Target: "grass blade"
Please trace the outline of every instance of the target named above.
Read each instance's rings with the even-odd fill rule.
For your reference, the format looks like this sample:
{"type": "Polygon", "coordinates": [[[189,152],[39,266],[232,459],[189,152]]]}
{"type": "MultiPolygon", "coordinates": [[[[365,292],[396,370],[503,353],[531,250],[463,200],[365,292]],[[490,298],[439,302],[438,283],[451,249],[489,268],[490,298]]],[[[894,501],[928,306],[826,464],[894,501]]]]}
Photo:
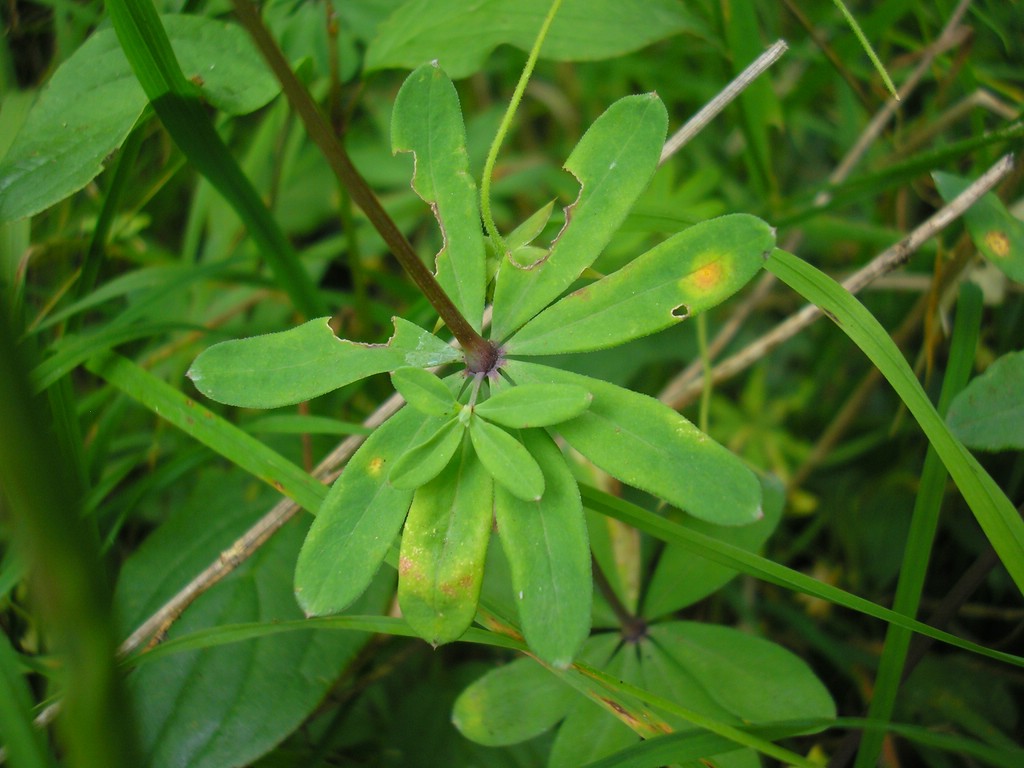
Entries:
{"type": "Polygon", "coordinates": [[[804,297],[821,308],[866,354],[890,383],[917,420],[960,490],[1003,564],[1019,588],[1024,592],[1024,524],[1011,502],[979,463],[952,434],[929,400],[900,351],[880,324],[853,296],[825,274],[791,254],[777,249],[766,264],[766,268],[804,297]]]}
{"type": "Polygon", "coordinates": [[[154,108],[171,137],[189,160],[213,185],[234,208],[277,278],[278,283],[291,298],[297,309],[310,318],[329,314],[326,304],[302,266],[293,248],[214,128],[193,87],[182,72],[152,3],[147,0],[107,0],[106,7],[125,54],[154,108]]]}
{"type": "Polygon", "coordinates": [[[645,509],[581,483],[580,490],[586,508],[624,522],[667,543],[684,548],[705,559],[721,564],[776,585],[826,600],[864,614],[914,631],[953,646],[1019,667],[1024,667],[1024,657],[993,650],[942,631],[801,573],[743,549],[673,523],[645,509]]]}
{"type": "Polygon", "coordinates": [[[114,353],[109,353],[94,358],[87,363],[88,369],[159,416],[284,494],[309,511],[315,513],[328,491],[323,484],[261,442],[224,420],[128,359],[114,353]]]}

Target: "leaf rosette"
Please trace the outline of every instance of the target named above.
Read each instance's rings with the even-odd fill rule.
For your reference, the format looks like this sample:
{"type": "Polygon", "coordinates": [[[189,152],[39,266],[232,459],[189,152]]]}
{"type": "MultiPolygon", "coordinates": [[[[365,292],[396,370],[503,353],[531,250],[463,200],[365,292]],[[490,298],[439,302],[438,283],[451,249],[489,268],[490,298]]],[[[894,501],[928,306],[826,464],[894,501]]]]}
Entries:
{"type": "Polygon", "coordinates": [[[341,612],[364,592],[398,536],[399,605],[410,626],[432,644],[446,643],[461,637],[476,615],[490,534],[495,527],[508,565],[525,641],[539,658],[558,667],[570,664],[590,633],[592,584],[590,546],[579,489],[556,436],[608,474],[713,524],[738,526],[761,519],[761,485],[743,462],[676,412],[654,399],[599,380],[544,365],[528,358],[607,348],[662,330],[712,307],[739,290],[759,270],[774,245],[774,229],[753,216],[735,214],[703,222],[670,237],[613,274],[567,293],[604,250],[655,172],[668,125],[665,107],[655,94],[629,96],[615,103],[590,127],[564,165],[580,184],[579,197],[565,210],[565,226],[547,249],[532,245],[549,217],[549,205],[511,235],[495,269],[489,267],[475,184],[469,172],[464,124],[455,87],[441,69],[429,64],[411,73],[396,98],[392,127],[392,149],[415,155],[414,189],[436,214],[445,245],[435,258],[435,278],[474,330],[484,330],[484,305],[493,278],[493,312],[490,333],[496,361],[491,370],[454,372],[441,379],[429,370],[461,361],[460,350],[399,317],[389,343],[370,346],[336,338],[323,318],[284,332],[217,344],[198,356],[188,375],[212,399],[238,406],[265,408],[300,402],[374,374],[388,372],[409,406],[378,428],[353,456],[321,507],[299,556],[295,580],[298,601],[309,616],[341,612]]]}

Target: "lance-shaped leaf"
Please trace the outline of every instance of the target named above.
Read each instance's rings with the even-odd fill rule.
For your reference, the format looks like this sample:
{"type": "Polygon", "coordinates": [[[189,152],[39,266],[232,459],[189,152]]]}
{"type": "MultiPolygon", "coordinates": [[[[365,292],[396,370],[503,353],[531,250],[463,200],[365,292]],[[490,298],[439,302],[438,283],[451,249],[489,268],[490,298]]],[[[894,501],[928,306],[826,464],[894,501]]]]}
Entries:
{"type": "Polygon", "coordinates": [[[447,386],[436,376],[423,368],[411,367],[395,369],[391,377],[396,389],[412,407],[427,415],[449,417],[455,414],[458,403],[447,386]]]}
{"type": "Polygon", "coordinates": [[[402,526],[413,497],[412,491],[396,489],[385,481],[392,462],[423,432],[435,431],[441,423],[440,419],[424,419],[418,412],[407,408],[399,412],[374,432],[352,457],[321,506],[300,552],[295,573],[295,592],[299,603],[307,615],[323,615],[342,611],[365,591],[402,526]]]}
{"type": "Polygon", "coordinates": [[[562,293],[596,259],[620,225],[654,173],[666,135],[667,115],[664,106],[655,93],[623,98],[612,105],[589,129],[568,158],[565,167],[580,183],[579,197],[566,211],[566,223],[546,258],[536,264],[518,265],[506,259],[500,266],[495,291],[492,338],[504,340],[562,293]]]}
{"type": "Polygon", "coordinates": [[[321,395],[371,375],[405,366],[428,367],[458,360],[462,353],[415,325],[400,318],[394,318],[395,333],[387,344],[362,344],[338,338],[328,324],[329,317],[310,321],[287,331],[219,343],[207,349],[197,357],[187,374],[202,393],[213,400],[233,406],[265,409],[298,403],[321,395]]]}
{"type": "Polygon", "coordinates": [[[522,429],[554,425],[577,416],[588,408],[592,398],[586,390],[577,386],[533,384],[508,387],[498,392],[485,401],[475,406],[474,411],[476,415],[498,424],[515,429],[522,429]]]}
{"type": "Polygon", "coordinates": [[[544,355],[586,351],[613,346],[667,328],[716,305],[736,292],[756,274],[774,245],[774,230],[758,218],[744,214],[734,214],[706,221],[689,228],[658,245],[613,274],[576,291],[542,312],[519,331],[504,347],[507,354],[544,355]]]}
{"type": "Polygon", "coordinates": [[[536,501],[524,501],[498,486],[495,490],[495,515],[499,536],[510,568],[515,599],[525,637],[530,648],[541,659],[562,669],[570,664],[590,631],[592,581],[589,544],[578,486],[561,453],[550,437],[540,429],[521,432],[524,442],[543,470],[546,488],[542,498],[536,501]]]}
{"type": "Polygon", "coordinates": [[[411,490],[419,487],[432,480],[445,469],[458,449],[465,432],[465,428],[456,417],[442,424],[434,433],[427,433],[425,439],[412,445],[394,463],[388,476],[388,482],[396,488],[411,490]]]}
{"type": "Polygon", "coordinates": [[[434,64],[421,66],[408,77],[397,95],[392,116],[392,148],[394,152],[412,152],[416,161],[412,186],[419,196],[431,206],[442,230],[443,246],[436,259],[436,275],[439,283],[465,317],[478,332],[481,328],[484,304],[486,259],[476,186],[470,173],[464,124],[456,90],[446,74],[434,64]]]}
{"type": "Polygon", "coordinates": [[[473,446],[480,460],[497,482],[516,497],[528,501],[536,501],[542,497],[545,487],[544,476],[536,461],[530,453],[518,440],[503,429],[480,418],[472,418],[469,430],[473,446]]]}
{"type": "Polygon", "coordinates": [[[761,519],[761,488],[755,476],[738,457],[714,441],[679,414],[653,398],[592,378],[536,364],[510,360],[504,368],[515,382],[574,384],[588,390],[594,396],[590,408],[578,417],[558,426],[557,431],[578,451],[600,468],[627,484],[659,496],[696,517],[722,525],[743,525],[761,519]]]}
{"type": "Polygon", "coordinates": [[[440,476],[417,490],[405,526],[400,550],[398,600],[405,619],[416,632],[435,646],[459,638],[471,624],[477,608],[492,520],[493,481],[478,459],[466,440],[458,455],[440,476]]]}

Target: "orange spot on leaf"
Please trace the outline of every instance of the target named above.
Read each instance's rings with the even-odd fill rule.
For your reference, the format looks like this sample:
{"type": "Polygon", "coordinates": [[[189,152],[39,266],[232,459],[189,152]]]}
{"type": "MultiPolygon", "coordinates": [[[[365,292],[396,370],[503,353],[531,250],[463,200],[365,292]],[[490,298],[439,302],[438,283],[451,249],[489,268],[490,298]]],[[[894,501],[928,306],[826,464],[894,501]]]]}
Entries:
{"type": "Polygon", "coordinates": [[[693,287],[699,290],[710,290],[719,284],[723,277],[723,269],[720,260],[715,260],[698,269],[689,275],[688,280],[693,287]]]}
{"type": "Polygon", "coordinates": [[[991,251],[993,256],[1000,258],[1005,258],[1009,256],[1010,252],[1010,242],[1008,237],[1005,232],[998,230],[991,230],[985,234],[984,239],[985,244],[991,251]]]}

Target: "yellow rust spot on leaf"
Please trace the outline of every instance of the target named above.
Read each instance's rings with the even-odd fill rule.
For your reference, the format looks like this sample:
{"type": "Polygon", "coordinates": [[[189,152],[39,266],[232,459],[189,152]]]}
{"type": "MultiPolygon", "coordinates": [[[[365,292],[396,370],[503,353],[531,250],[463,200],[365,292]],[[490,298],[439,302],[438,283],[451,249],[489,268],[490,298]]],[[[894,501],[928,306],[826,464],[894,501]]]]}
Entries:
{"type": "Polygon", "coordinates": [[[400,557],[399,562],[399,566],[398,571],[400,576],[403,576],[410,572],[414,567],[412,560],[407,557],[400,557]]]}
{"type": "Polygon", "coordinates": [[[1010,242],[1006,233],[999,230],[991,230],[985,234],[984,239],[985,244],[991,252],[991,255],[998,258],[1007,258],[1010,254],[1010,242]]]}
{"type": "Polygon", "coordinates": [[[722,282],[725,271],[722,258],[718,257],[706,263],[686,276],[682,281],[683,285],[700,291],[708,291],[714,288],[722,282]]]}
{"type": "Polygon", "coordinates": [[[380,456],[376,456],[368,463],[368,473],[372,476],[376,477],[381,473],[384,463],[384,458],[380,456]]]}

